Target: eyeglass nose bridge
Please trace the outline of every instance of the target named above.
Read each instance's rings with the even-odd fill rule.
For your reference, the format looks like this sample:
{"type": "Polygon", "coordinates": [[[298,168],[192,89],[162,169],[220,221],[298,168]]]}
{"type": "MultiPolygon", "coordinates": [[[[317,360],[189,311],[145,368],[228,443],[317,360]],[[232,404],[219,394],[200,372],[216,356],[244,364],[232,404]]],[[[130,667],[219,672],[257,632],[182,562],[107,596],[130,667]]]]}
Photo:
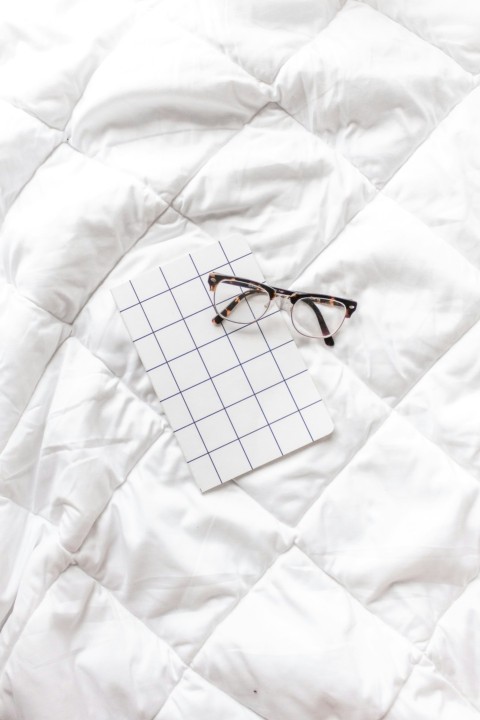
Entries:
{"type": "Polygon", "coordinates": [[[277,306],[282,310],[286,310],[291,311],[291,305],[288,295],[276,292],[272,299],[276,302],[277,306]]]}
{"type": "Polygon", "coordinates": [[[283,290],[279,288],[272,288],[273,292],[272,299],[275,299],[281,302],[285,302],[287,300],[292,296],[291,292],[287,290],[283,290]]]}

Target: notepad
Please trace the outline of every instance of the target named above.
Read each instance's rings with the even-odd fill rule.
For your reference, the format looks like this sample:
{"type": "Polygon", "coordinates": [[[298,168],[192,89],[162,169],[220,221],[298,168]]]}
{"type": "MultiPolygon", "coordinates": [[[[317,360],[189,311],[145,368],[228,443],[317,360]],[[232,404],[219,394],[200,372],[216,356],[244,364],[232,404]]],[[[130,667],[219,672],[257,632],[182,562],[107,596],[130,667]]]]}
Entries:
{"type": "Polygon", "coordinates": [[[333,423],[295,343],[292,332],[275,300],[263,317],[247,325],[239,325],[226,320],[218,325],[211,323],[216,314],[208,281],[208,272],[215,271],[261,281],[264,277],[247,243],[241,239],[218,242],[148,271],[111,290],[119,311],[199,488],[205,491],[242,475],[329,434],[333,429],[333,423]]]}

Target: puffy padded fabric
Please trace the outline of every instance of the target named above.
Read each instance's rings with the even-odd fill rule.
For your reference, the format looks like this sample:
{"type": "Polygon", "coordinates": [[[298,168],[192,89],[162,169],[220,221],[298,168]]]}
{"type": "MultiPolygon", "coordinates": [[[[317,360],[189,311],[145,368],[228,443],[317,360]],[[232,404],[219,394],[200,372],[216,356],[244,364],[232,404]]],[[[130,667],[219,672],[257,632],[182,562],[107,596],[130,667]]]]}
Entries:
{"type": "Polygon", "coordinates": [[[474,0],[65,0],[3,0],[0,23],[0,667],[0,720],[480,720],[480,713],[480,173],[480,4],[474,0]],[[336,424],[333,435],[202,496],[198,490],[114,304],[109,289],[161,263],[225,238],[246,238],[270,282],[355,298],[359,308],[331,348],[296,335],[296,341],[336,424]]]}

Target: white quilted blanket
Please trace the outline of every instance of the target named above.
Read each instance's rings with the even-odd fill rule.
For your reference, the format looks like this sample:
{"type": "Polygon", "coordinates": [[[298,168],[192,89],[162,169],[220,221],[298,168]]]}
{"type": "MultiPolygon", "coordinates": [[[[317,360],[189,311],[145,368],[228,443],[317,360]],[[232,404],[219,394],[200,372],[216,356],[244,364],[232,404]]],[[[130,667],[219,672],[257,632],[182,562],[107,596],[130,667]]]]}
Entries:
{"type": "Polygon", "coordinates": [[[0,719],[11,720],[480,720],[480,358],[480,2],[467,0],[2,0],[0,26],[0,213],[2,217],[0,276],[0,719]],[[109,289],[156,265],[226,237],[247,239],[267,279],[275,284],[354,298],[359,309],[338,335],[334,349],[296,335],[297,342],[335,422],[333,435],[202,496],[197,488],[113,302],[109,289]]]}

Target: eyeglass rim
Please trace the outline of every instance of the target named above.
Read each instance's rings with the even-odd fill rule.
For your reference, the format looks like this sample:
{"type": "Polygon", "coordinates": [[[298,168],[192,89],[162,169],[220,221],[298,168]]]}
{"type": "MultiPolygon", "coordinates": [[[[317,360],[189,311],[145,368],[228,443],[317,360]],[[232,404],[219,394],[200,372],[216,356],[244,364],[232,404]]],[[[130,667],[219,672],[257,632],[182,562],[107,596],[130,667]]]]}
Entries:
{"type": "MultiPolygon", "coordinates": [[[[210,281],[211,273],[209,279],[210,288],[213,292],[213,306],[218,316],[229,322],[240,325],[248,325],[264,317],[270,308],[272,299],[275,295],[272,296],[265,285],[261,283],[243,278],[239,278],[232,276],[223,276],[217,281],[213,287],[210,281]],[[269,302],[262,314],[245,322],[231,319],[228,314],[224,317],[221,311],[217,308],[216,301],[216,295],[217,287],[223,280],[232,280],[244,282],[249,284],[249,286],[257,287],[267,292],[269,298],[269,302]]],[[[233,301],[234,296],[232,296],[233,301]]]]}
{"type": "MultiPolygon", "coordinates": [[[[305,337],[317,339],[324,339],[333,337],[340,329],[348,316],[347,313],[347,308],[344,303],[337,299],[329,298],[329,304],[333,305],[332,300],[334,301],[336,305],[341,305],[345,311],[342,319],[339,325],[334,331],[327,334],[313,335],[301,331],[297,325],[294,318],[294,313],[297,302],[293,303],[290,311],[291,321],[296,331],[300,334],[305,337]]],[[[319,299],[317,295],[311,295],[306,297],[302,297],[297,299],[303,301],[311,298],[314,299],[319,299]]]]}

